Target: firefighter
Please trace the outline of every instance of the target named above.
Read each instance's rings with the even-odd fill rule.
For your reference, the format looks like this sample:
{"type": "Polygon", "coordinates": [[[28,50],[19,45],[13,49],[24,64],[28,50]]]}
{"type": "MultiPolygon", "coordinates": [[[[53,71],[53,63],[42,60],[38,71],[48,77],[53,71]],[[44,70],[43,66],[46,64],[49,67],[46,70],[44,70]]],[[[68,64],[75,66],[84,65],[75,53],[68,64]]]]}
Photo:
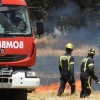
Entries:
{"type": "Polygon", "coordinates": [[[23,19],[18,16],[16,16],[13,21],[13,23],[17,29],[19,29],[21,31],[26,31],[26,26],[27,28],[25,21],[24,23],[23,19]]]}
{"type": "Polygon", "coordinates": [[[20,27],[19,26],[22,20],[20,17],[15,17],[13,23],[16,27],[20,27]]]}
{"type": "Polygon", "coordinates": [[[70,43],[68,43],[65,48],[66,53],[64,55],[60,56],[59,63],[59,67],[60,75],[61,75],[60,79],[61,83],[60,81],[60,86],[58,91],[57,96],[61,96],[61,95],[64,91],[67,81],[71,87],[71,94],[74,94],[75,92],[75,86],[74,71],[74,58],[71,54],[73,50],[73,45],[70,43]]]}
{"type": "Polygon", "coordinates": [[[90,95],[91,93],[91,87],[90,89],[91,83],[91,79],[96,80],[94,81],[99,82],[98,78],[97,77],[94,73],[94,60],[93,59],[95,54],[95,50],[91,48],[91,49],[88,50],[88,56],[82,60],[81,65],[80,71],[82,72],[80,73],[81,87],[82,89],[80,93],[80,98],[84,98],[90,95]]]}

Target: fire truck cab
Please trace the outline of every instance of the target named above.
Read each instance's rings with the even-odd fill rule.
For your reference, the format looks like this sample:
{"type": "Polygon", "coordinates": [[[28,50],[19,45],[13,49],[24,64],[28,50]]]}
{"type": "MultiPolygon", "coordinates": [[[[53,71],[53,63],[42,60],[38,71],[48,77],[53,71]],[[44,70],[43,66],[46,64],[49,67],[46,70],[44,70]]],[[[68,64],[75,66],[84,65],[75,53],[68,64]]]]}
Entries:
{"type": "MultiPolygon", "coordinates": [[[[31,68],[34,64],[35,66],[36,58],[36,44],[34,36],[34,31],[32,27],[32,23],[31,23],[28,11],[28,8],[26,3],[25,0],[1,0],[0,3],[0,94],[2,94],[2,97],[0,97],[0,99],[3,98],[4,97],[3,94],[5,95],[5,93],[8,94],[7,90],[12,95],[11,97],[10,95],[8,100],[27,100],[27,90],[33,90],[37,88],[40,84],[40,80],[36,75],[36,74],[31,68]]],[[[41,21],[42,17],[42,13],[41,11],[36,9],[35,14],[38,22],[36,22],[37,35],[39,35],[43,34],[43,24],[41,21]]],[[[6,98],[8,98],[7,96],[6,98]]]]}

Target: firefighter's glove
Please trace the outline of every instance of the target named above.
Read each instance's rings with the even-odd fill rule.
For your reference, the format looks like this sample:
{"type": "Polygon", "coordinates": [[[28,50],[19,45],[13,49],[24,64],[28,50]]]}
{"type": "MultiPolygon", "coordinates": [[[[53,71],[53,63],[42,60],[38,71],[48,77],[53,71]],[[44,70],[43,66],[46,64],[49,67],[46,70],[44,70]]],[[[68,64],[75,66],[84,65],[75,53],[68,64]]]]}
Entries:
{"type": "Polygon", "coordinates": [[[98,78],[95,80],[96,84],[100,83],[100,80],[99,82],[98,78]]]}
{"type": "Polygon", "coordinates": [[[95,82],[99,83],[98,82],[100,81],[98,79],[94,74],[92,78],[96,81],[95,82]]]}
{"type": "Polygon", "coordinates": [[[100,82],[97,78],[97,80],[95,80],[96,84],[100,84],[100,82]]]}
{"type": "Polygon", "coordinates": [[[100,84],[100,81],[97,83],[100,84]]]}

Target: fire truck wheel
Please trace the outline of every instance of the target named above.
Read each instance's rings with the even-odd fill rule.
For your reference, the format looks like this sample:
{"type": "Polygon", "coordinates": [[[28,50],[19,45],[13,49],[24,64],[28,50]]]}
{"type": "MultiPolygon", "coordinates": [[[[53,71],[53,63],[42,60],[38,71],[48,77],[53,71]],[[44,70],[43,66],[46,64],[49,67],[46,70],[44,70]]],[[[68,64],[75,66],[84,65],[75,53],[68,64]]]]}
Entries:
{"type": "Polygon", "coordinates": [[[8,98],[7,92],[6,92],[2,89],[0,89],[0,100],[6,100],[6,96],[8,98]]]}
{"type": "Polygon", "coordinates": [[[27,100],[27,90],[21,89],[0,89],[0,100],[27,100]]]}
{"type": "Polygon", "coordinates": [[[17,89],[19,90],[16,90],[14,99],[12,100],[27,100],[27,90],[21,89],[17,89]]]}

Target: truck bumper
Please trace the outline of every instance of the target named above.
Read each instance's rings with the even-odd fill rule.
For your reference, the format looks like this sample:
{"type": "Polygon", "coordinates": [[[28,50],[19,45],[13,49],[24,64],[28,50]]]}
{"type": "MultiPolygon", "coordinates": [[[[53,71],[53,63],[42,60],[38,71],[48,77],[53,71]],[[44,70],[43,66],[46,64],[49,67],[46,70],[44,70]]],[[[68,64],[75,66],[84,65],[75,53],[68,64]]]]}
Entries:
{"type": "Polygon", "coordinates": [[[40,79],[36,77],[31,77],[33,78],[29,77],[30,78],[25,77],[25,72],[18,72],[14,74],[13,73],[11,77],[0,77],[0,88],[17,88],[21,89],[19,88],[26,89],[32,89],[33,90],[37,88],[38,86],[39,88],[40,83],[40,79]]]}

